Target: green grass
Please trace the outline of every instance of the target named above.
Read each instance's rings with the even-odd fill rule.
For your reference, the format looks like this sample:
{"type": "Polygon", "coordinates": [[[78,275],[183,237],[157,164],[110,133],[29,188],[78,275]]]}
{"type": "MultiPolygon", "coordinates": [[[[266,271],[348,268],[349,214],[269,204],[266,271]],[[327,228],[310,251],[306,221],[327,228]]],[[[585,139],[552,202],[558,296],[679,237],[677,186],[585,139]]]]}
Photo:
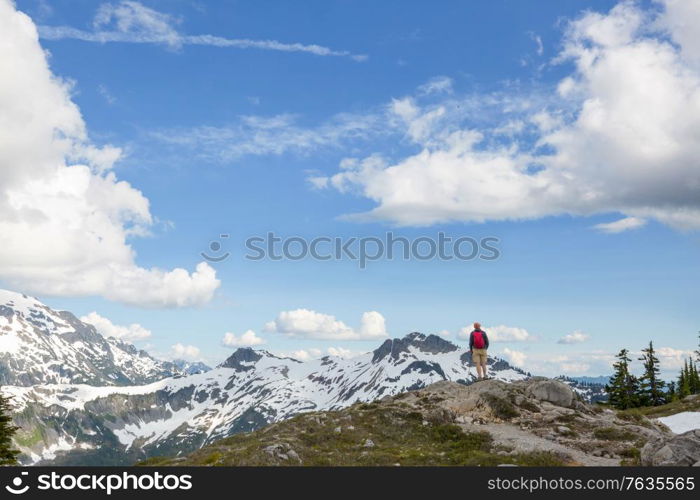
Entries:
{"type": "Polygon", "coordinates": [[[686,411],[700,411],[700,398],[696,398],[692,401],[687,398],[671,402],[664,405],[627,409],[618,412],[618,417],[623,418],[638,418],[637,415],[644,416],[648,418],[655,418],[667,416],[686,411]]]}
{"type": "Polygon", "coordinates": [[[601,427],[603,428],[598,428],[593,431],[594,437],[601,440],[614,441],[632,441],[639,437],[635,433],[621,429],[613,427],[601,427]]]}
{"type": "Polygon", "coordinates": [[[520,415],[519,411],[517,409],[512,403],[505,399],[492,394],[486,393],[484,397],[494,413],[494,415],[503,420],[509,420],[520,415]]]}
{"type": "Polygon", "coordinates": [[[18,430],[14,436],[14,440],[19,446],[26,447],[30,447],[35,444],[43,440],[41,428],[37,426],[30,431],[24,429],[18,430]]]}

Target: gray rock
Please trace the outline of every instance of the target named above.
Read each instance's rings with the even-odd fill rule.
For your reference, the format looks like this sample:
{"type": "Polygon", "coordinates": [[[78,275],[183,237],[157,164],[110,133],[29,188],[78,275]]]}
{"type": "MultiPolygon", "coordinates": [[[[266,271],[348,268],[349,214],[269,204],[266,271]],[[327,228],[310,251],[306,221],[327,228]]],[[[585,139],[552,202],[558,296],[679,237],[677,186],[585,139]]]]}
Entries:
{"type": "Polygon", "coordinates": [[[641,450],[641,464],[647,466],[688,466],[696,464],[700,459],[700,429],[696,429],[676,436],[666,436],[658,437],[649,441],[641,450]]]}
{"type": "Polygon", "coordinates": [[[366,439],[363,445],[363,447],[367,448],[371,448],[375,446],[375,444],[370,438],[366,439]]]}
{"type": "Polygon", "coordinates": [[[565,407],[571,407],[575,400],[574,392],[568,385],[556,380],[536,380],[529,385],[526,390],[527,394],[541,401],[546,401],[558,406],[565,407]]]}

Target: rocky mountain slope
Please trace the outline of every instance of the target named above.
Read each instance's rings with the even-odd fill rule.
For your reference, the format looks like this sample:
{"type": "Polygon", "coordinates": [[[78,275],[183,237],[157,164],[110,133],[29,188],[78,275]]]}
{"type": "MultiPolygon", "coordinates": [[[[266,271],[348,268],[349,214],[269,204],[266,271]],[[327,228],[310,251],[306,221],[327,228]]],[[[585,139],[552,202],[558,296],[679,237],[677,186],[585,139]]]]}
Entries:
{"type": "Polygon", "coordinates": [[[105,338],[96,331],[94,327],[79,320],[70,312],[53,310],[32,297],[0,289],[0,385],[15,386],[31,386],[39,384],[83,384],[105,386],[121,386],[147,383],[182,373],[174,364],[157,360],[130,344],[111,337],[105,338]]]}
{"type": "MultiPolygon", "coordinates": [[[[186,453],[221,438],[243,431],[250,431],[305,411],[340,409],[359,401],[367,401],[416,389],[441,380],[471,383],[475,377],[467,351],[437,336],[412,333],[403,338],[387,340],[374,351],[349,360],[330,356],[307,362],[276,356],[264,350],[239,349],[215,369],[186,376],[162,377],[164,365],[149,358],[155,383],[137,383],[152,375],[147,369],[135,370],[136,353],[129,359],[113,355],[117,345],[67,313],[57,313],[31,299],[14,297],[9,303],[5,334],[10,338],[5,347],[21,339],[27,351],[40,353],[41,363],[15,363],[10,351],[6,381],[16,382],[1,389],[12,397],[15,408],[14,422],[20,427],[16,441],[23,453],[23,463],[124,464],[153,455],[186,453]]],[[[491,375],[501,380],[519,380],[528,376],[501,359],[490,359],[491,375]]]]}
{"type": "Polygon", "coordinates": [[[537,377],[508,383],[496,380],[481,381],[467,386],[447,381],[438,382],[422,389],[385,397],[373,403],[357,403],[339,411],[317,411],[306,413],[248,434],[238,435],[217,441],[183,457],[149,459],[144,465],[485,465],[513,464],[520,465],[604,465],[638,464],[691,465],[700,459],[700,449],[693,450],[695,434],[676,436],[660,424],[643,416],[620,413],[583,403],[569,386],[560,381],[537,377]]]}

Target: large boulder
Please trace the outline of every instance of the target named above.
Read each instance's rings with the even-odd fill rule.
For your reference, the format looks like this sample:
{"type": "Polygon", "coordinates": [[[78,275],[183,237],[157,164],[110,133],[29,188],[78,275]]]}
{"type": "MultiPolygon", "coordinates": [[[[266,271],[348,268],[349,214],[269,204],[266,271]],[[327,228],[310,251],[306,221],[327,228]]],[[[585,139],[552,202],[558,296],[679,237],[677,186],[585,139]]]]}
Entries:
{"type": "Polygon", "coordinates": [[[533,378],[531,382],[527,385],[526,394],[541,401],[547,401],[555,405],[570,408],[576,400],[573,390],[566,384],[557,380],[538,378],[533,378]]]}
{"type": "Polygon", "coordinates": [[[641,464],[647,466],[690,466],[700,464],[700,429],[695,429],[676,436],[663,436],[649,441],[641,450],[641,464]]]}

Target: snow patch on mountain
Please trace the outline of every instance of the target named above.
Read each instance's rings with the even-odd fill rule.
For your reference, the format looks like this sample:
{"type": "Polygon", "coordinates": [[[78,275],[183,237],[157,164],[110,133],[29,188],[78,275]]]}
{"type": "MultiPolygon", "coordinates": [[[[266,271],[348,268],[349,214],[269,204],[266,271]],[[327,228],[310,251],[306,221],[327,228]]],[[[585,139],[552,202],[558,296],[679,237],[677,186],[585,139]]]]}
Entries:
{"type": "Polygon", "coordinates": [[[181,373],[173,363],[157,360],[131,344],[112,337],[104,338],[92,325],[82,322],[69,312],[53,310],[33,297],[0,289],[0,385],[32,386],[38,384],[62,384],[119,385],[142,384],[181,373]]]}

